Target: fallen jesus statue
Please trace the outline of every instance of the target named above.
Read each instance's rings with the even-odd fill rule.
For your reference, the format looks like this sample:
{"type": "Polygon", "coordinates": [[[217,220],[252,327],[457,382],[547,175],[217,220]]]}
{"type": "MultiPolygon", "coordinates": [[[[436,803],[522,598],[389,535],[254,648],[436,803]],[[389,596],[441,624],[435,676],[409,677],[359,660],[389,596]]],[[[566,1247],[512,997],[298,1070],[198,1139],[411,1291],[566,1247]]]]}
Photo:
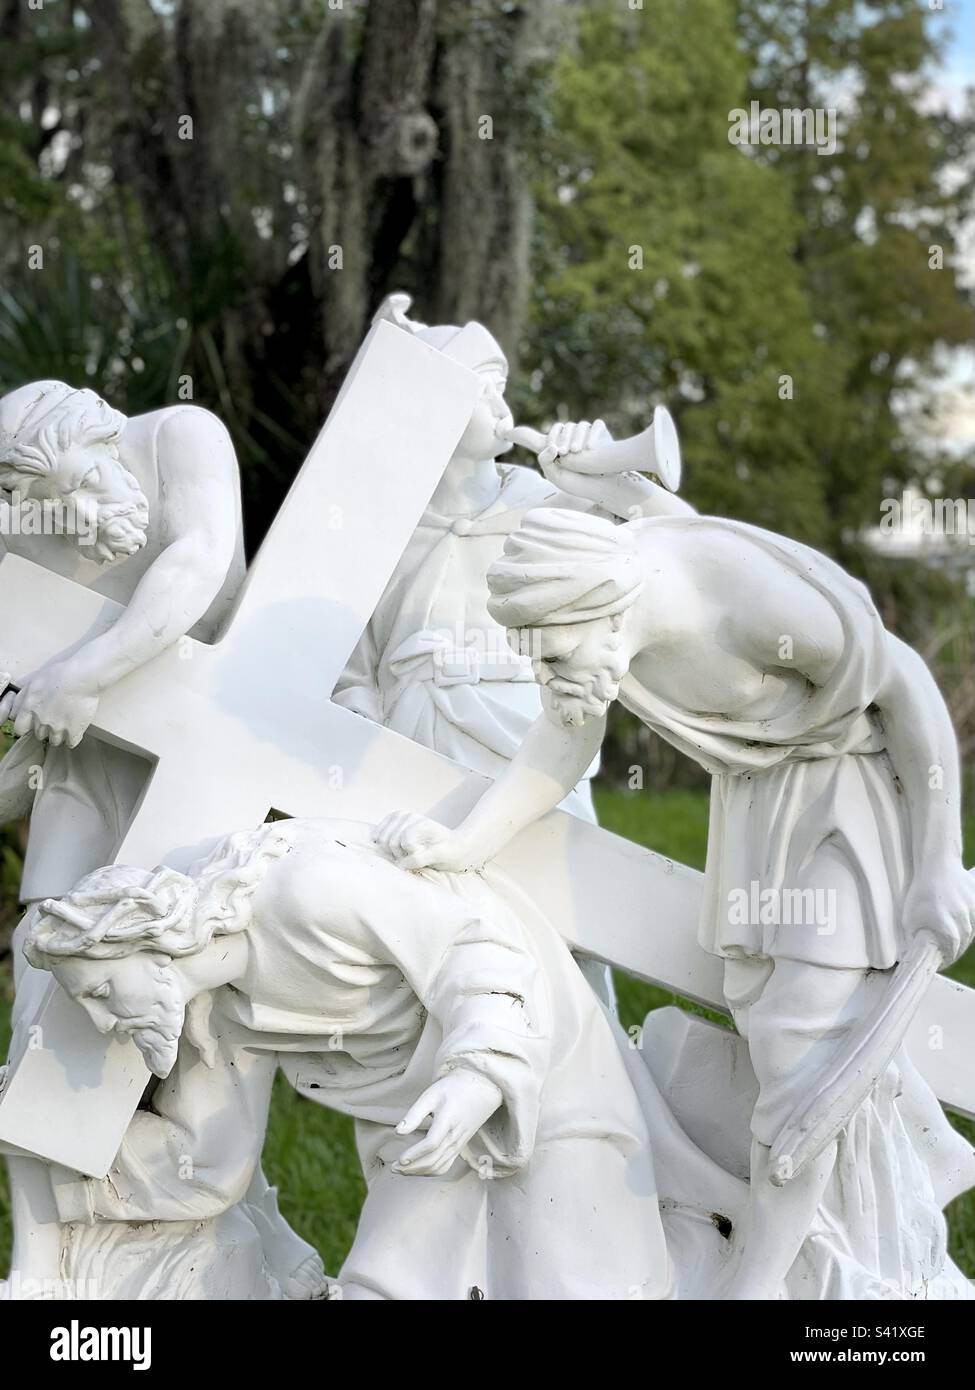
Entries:
{"type": "Polygon", "coordinates": [[[101,1031],[130,1034],[160,1082],[132,1121],[109,1175],[100,1180],[53,1168],[58,1216],[68,1229],[63,1267],[114,1297],[227,1297],[227,1262],[263,1261],[262,1245],[218,1238],[215,1228],[244,1201],[259,1163],[273,1078],[278,1065],[301,1095],[354,1117],[368,1191],[354,1245],[328,1296],[364,1299],[609,1299],[699,1296],[726,1260],[727,1238],[746,1202],[746,1187],[697,1149],[676,1124],[640,1056],[592,992],[555,927],[496,870],[466,875],[403,870],[372,842],[368,827],[338,821],[290,820],[231,835],[188,873],[114,866],[86,876],[71,893],[32,908],[24,948],[32,965],[50,970],[101,1031]]]}

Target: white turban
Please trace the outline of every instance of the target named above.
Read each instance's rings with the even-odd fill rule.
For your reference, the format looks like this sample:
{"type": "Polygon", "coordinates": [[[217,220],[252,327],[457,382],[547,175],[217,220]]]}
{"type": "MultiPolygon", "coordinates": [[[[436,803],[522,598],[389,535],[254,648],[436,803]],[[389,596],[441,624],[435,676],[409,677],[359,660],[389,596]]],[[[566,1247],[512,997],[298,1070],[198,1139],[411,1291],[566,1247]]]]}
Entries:
{"type": "Polygon", "coordinates": [[[502,558],[491,565],[487,577],[491,596],[487,605],[491,616],[508,629],[581,623],[622,613],[636,600],[643,583],[631,529],[589,514],[565,509],[549,508],[527,512],[520,527],[506,539],[502,558]]]}

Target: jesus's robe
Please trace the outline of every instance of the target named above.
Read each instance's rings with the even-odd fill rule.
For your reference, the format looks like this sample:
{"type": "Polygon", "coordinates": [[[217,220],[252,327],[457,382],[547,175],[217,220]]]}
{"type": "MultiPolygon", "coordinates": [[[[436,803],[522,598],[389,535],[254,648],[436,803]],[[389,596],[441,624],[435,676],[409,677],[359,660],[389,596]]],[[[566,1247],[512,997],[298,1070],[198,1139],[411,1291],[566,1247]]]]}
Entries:
{"type": "MultiPolygon", "coordinates": [[[[254,836],[281,835],[289,844],[254,895],[246,975],[213,995],[212,1033],[250,1055],[272,1055],[301,1095],[354,1117],[368,1192],[354,1244],[339,1277],[346,1299],[608,1299],[668,1297],[678,1291],[672,1248],[716,1261],[724,1244],[713,1217],[737,1187],[678,1130],[640,1058],[589,989],[555,928],[500,876],[410,874],[379,856],[364,828],[334,822],[292,821],[265,827],[254,836]],[[394,1128],[426,1087],[458,1067],[473,1068],[496,1083],[502,1102],[443,1179],[402,1175],[392,1166],[417,1136],[399,1136],[394,1128]],[[664,1232],[654,1155],[660,1158],[668,1218],[680,1207],[684,1226],[664,1232]]],[[[179,1080],[164,1082],[154,1111],[138,1115],[106,1180],[76,1179],[57,1188],[64,1220],[148,1221],[214,1217],[243,1195],[259,1157],[270,1069],[252,1069],[259,1094],[246,1105],[251,1123],[223,1125],[221,1107],[242,1112],[241,1069],[227,1065],[225,1044],[206,1083],[206,1106],[184,1105],[179,1080]],[[178,1166],[187,1153],[208,1156],[188,1178],[178,1166]]]]}

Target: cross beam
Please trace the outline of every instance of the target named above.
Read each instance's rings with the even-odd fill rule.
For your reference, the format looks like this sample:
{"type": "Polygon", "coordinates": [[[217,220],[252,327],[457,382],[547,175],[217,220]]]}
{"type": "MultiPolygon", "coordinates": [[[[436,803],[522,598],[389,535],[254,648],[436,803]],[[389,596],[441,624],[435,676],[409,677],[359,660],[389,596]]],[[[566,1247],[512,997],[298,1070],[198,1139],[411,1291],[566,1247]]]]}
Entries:
{"type": "MultiPolygon", "coordinates": [[[[174,648],[104,696],[95,728],[99,736],[127,747],[154,752],[158,765],[119,858],[148,866],[161,859],[182,867],[231,829],[260,823],[273,808],[288,815],[374,821],[390,810],[421,810],[448,823],[457,823],[483,791],[487,778],[329,701],[324,680],[320,698],[308,699],[306,727],[273,720],[277,674],[271,657],[266,697],[267,723],[256,727],[235,707],[201,700],[200,680],[206,690],[236,689],[222,680],[229,670],[240,675],[236,653],[224,668],[219,647],[190,642],[191,655],[182,659],[174,648]],[[180,747],[186,755],[166,783],[166,796],[153,786],[167,760],[180,747]],[[165,720],[159,719],[159,690],[167,690],[165,720]],[[161,805],[164,817],[143,814],[146,805],[161,805]]],[[[499,857],[499,863],[556,921],[570,945],[681,996],[723,1011],[721,962],[697,946],[696,929],[702,893],[702,875],[565,812],[555,812],[527,830],[499,857]]],[[[81,640],[112,623],[120,606],[21,558],[9,556],[0,561],[0,591],[12,599],[0,638],[0,667],[10,670],[13,684],[63,649],[66,632],[81,640]],[[58,615],[57,636],[27,617],[34,604],[58,615]]],[[[966,1114],[975,1114],[975,1088],[968,1061],[975,1051],[975,991],[940,975],[934,982],[910,1032],[912,1057],[944,1103],[966,1114]]]]}
{"type": "MultiPolygon", "coordinates": [[[[471,414],[476,386],[474,375],[389,324],[379,324],[366,341],[335,407],[253,565],[226,633],[213,646],[185,639],[105,693],[89,735],[147,756],[152,772],[118,857],[123,863],[187,865],[226,832],[262,822],[270,812],[373,822],[391,810],[418,810],[455,825],[480,795],[487,779],[331,702],[330,696],[471,414]]],[[[723,1009],[721,963],[697,946],[701,875],[563,812],[555,812],[527,830],[499,857],[499,863],[559,926],[570,945],[681,996],[723,1009]]],[[[0,1139],[98,1177],[107,1170],[148,1075],[132,1044],[97,1038],[75,1006],[52,983],[39,1020],[47,1039],[42,1058],[18,1058],[0,1103],[0,1139]],[[35,1099],[53,1088],[64,1098],[55,1125],[35,1099]],[[65,1041],[71,1035],[85,1038],[84,1058],[65,1041]],[[97,1124],[92,1123],[91,1092],[98,1086],[97,1124]]],[[[113,624],[121,606],[18,556],[0,560],[4,615],[0,629],[0,667],[17,686],[34,670],[113,624]]],[[[914,1060],[946,1105],[975,1114],[975,1090],[968,1061],[975,1048],[974,992],[939,976],[912,1030],[914,1060]]]]}

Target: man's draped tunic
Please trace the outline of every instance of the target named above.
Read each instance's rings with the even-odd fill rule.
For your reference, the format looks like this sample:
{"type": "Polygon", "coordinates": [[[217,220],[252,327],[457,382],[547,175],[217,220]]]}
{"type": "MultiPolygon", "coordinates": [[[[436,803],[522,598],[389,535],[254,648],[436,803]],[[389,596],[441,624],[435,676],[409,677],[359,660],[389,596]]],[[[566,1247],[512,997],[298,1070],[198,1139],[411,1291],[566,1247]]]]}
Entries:
{"type": "MultiPolygon", "coordinates": [[[[747,1036],[761,1085],[750,1123],[753,1135],[770,1145],[800,1096],[816,1084],[820,1069],[866,1011],[875,1006],[903,949],[901,909],[911,865],[908,808],[888,757],[880,716],[874,705],[887,674],[887,636],[866,589],[826,557],[802,545],[745,524],[696,516],[648,521],[640,525],[695,533],[701,544],[728,531],[773,559],[784,576],[801,578],[829,603],[843,630],[843,652],[826,682],[798,688],[790,703],[770,718],[694,713],[656,695],[628,674],[619,698],[653,730],[713,774],[709,838],[699,939],[704,949],[725,958],[727,999],[747,1036]],[[839,857],[854,884],[855,901],[826,932],[809,920],[728,912],[733,895],[756,885],[779,896],[814,886],[827,854],[839,857]],[[838,1015],[819,1007],[814,979],[805,990],[789,963],[861,971],[857,993],[838,1015]],[[763,1040],[772,1035],[809,1043],[804,1059],[790,1074],[765,1064],[763,1040]]],[[[948,1258],[942,1204],[965,1187],[971,1157],[903,1050],[840,1136],[835,1165],[812,1226],[787,1282],[788,1296],[802,1298],[956,1297],[964,1282],[948,1258]]]]}
{"type": "MultiPolygon", "coordinates": [[[[295,847],[273,864],[253,901],[246,974],[214,994],[210,1029],[221,1045],[204,1073],[206,1106],[198,1109],[189,1098],[203,1064],[184,1036],[176,1069],[153,1097],[153,1111],[137,1114],[106,1180],[64,1175],[56,1187],[61,1219],[91,1222],[185,1221],[215,1216],[244,1194],[264,1136],[257,1119],[274,1070],[254,1072],[253,1057],[273,1059],[303,1096],[354,1117],[368,1192],[356,1238],[341,1275],[348,1297],[467,1298],[475,1287],[489,1298],[660,1298],[675,1292],[675,1272],[658,1205],[658,1176],[668,1199],[668,1237],[684,1250],[717,1249],[721,1241],[708,1214],[733,1185],[680,1131],[638,1054],[597,1001],[553,926],[503,874],[412,874],[384,860],[370,843],[368,826],[293,820],[255,831],[255,844],[279,833],[295,847]],[[426,1086],[459,1067],[475,1070],[496,1083],[503,1101],[443,1179],[395,1173],[395,1161],[419,1136],[398,1136],[395,1127],[426,1086]],[[195,1155],[192,1182],[180,1170],[184,1154],[195,1155]]],[[[93,1260],[75,1256],[75,1272],[89,1278],[93,1260]]],[[[190,1264],[200,1249],[186,1242],[190,1264]]],[[[87,1246],[98,1251],[96,1228],[87,1246]]]]}
{"type": "Polygon", "coordinates": [[[834,967],[887,969],[901,954],[899,917],[907,870],[909,841],[906,808],[887,756],[879,716],[872,706],[886,674],[886,635],[866,589],[826,557],[802,545],[745,524],[704,517],[648,519],[640,526],[699,533],[702,546],[709,536],[728,531],[773,558],[784,574],[801,578],[829,603],[843,628],[844,650],[830,677],[822,685],[805,684],[786,707],[772,717],[732,717],[690,711],[649,691],[630,673],[623,680],[619,700],[656,733],[712,773],[711,811],[700,941],[705,950],[723,957],[778,956],[834,967]],[[819,932],[815,925],[742,921],[729,912],[730,896],[754,885],[783,892],[801,889],[813,857],[828,842],[842,854],[857,880],[862,923],[844,922],[836,932],[819,932]]]}
{"type": "MultiPolygon", "coordinates": [[[[486,509],[471,517],[446,516],[429,509],[425,512],[335,692],[335,701],[469,767],[496,778],[507,767],[541,709],[540,691],[534,680],[530,659],[512,653],[503,630],[487,612],[487,569],[502,553],[505,538],[518,527],[526,511],[558,499],[557,491],[536,472],[520,466],[501,466],[499,494],[486,509]]],[[[564,800],[565,809],[594,820],[587,780],[564,800]]]]}

